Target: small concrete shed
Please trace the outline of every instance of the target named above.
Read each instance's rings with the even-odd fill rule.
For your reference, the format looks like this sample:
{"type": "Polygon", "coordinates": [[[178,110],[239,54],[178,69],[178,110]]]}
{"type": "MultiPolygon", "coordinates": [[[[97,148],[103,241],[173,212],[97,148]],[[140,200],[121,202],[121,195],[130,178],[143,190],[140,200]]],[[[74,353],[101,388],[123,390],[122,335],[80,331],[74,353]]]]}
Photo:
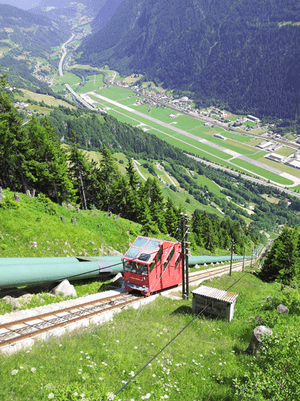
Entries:
{"type": "Polygon", "coordinates": [[[233,293],[202,285],[197,289],[192,292],[193,296],[192,307],[194,313],[198,313],[206,308],[203,314],[212,315],[227,319],[229,322],[232,320],[234,313],[234,308],[235,304],[238,294],[233,293]]]}

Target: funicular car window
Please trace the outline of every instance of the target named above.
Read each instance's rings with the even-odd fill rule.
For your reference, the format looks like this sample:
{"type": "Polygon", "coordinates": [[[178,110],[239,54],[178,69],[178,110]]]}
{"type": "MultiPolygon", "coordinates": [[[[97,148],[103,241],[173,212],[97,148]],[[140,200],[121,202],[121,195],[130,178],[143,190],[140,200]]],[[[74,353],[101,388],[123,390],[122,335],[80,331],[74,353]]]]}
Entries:
{"type": "Polygon", "coordinates": [[[150,266],[150,274],[152,272],[155,266],[156,262],[154,259],[150,266]]]}
{"type": "Polygon", "coordinates": [[[135,259],[138,255],[141,250],[139,248],[131,247],[124,256],[125,257],[131,259],[135,259]]]}
{"type": "Polygon", "coordinates": [[[175,269],[177,269],[180,259],[179,254],[178,257],[175,263],[175,269]]]}
{"type": "Polygon", "coordinates": [[[162,245],[157,253],[157,257],[156,255],[157,262],[160,261],[161,257],[163,253],[163,248],[162,245]]]}
{"type": "Polygon", "coordinates": [[[140,248],[144,247],[145,243],[146,244],[148,240],[148,238],[138,237],[133,244],[133,246],[140,247],[140,248]]]}
{"type": "Polygon", "coordinates": [[[175,252],[174,247],[173,247],[167,259],[164,264],[164,269],[165,271],[168,266],[171,260],[174,255],[175,252]]]}
{"type": "Polygon", "coordinates": [[[137,264],[137,269],[136,273],[144,275],[147,275],[148,273],[148,266],[144,264],[138,263],[137,264]]]}
{"type": "Polygon", "coordinates": [[[127,261],[124,262],[124,267],[125,271],[130,272],[135,272],[137,271],[136,264],[135,262],[127,261]]]}
{"type": "Polygon", "coordinates": [[[160,243],[160,241],[154,240],[150,240],[145,247],[146,249],[151,250],[156,250],[160,243]]]}

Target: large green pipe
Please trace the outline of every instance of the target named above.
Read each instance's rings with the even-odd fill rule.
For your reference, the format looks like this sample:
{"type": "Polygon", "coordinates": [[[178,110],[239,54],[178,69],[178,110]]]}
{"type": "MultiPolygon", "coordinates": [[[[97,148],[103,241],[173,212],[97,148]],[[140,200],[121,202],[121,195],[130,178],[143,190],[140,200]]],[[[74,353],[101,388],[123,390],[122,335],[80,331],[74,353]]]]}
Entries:
{"type": "MultiPolygon", "coordinates": [[[[40,282],[53,281],[61,281],[66,278],[70,280],[72,279],[91,278],[99,276],[102,273],[117,273],[123,271],[122,256],[104,256],[102,257],[56,257],[34,258],[0,258],[0,288],[6,287],[26,285],[40,282]]],[[[189,267],[198,264],[224,262],[229,262],[232,256],[211,256],[204,255],[200,256],[189,256],[188,261],[189,267]]],[[[238,256],[234,255],[232,260],[241,260],[244,256],[238,256]]],[[[247,255],[246,259],[252,258],[247,255]]]]}
{"type": "Polygon", "coordinates": [[[99,276],[102,273],[116,273],[122,271],[123,267],[121,257],[111,256],[113,257],[89,258],[81,258],[85,261],[80,261],[75,257],[66,258],[5,258],[0,259],[0,287],[6,287],[26,285],[40,282],[53,281],[61,281],[66,278],[70,280],[72,279],[91,278],[99,276]]]}

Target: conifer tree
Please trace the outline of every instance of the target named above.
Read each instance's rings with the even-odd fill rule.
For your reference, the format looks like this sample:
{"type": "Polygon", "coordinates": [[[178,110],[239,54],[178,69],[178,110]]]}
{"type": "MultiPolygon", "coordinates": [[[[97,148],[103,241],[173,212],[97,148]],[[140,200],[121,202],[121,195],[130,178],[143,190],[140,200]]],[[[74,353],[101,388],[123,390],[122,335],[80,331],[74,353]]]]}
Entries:
{"type": "Polygon", "coordinates": [[[299,229],[296,225],[295,229],[284,228],[280,236],[275,240],[269,253],[264,261],[260,275],[264,280],[269,281],[279,280],[281,282],[285,284],[290,284],[295,281],[299,281],[300,277],[300,248],[299,229]]]}
{"type": "Polygon", "coordinates": [[[56,131],[49,119],[46,116],[41,126],[34,115],[26,126],[26,130],[30,141],[30,148],[27,155],[27,159],[24,164],[27,174],[32,179],[30,186],[45,194],[58,203],[63,201],[72,200],[75,194],[73,187],[68,175],[68,171],[65,153],[61,147],[56,131]]]}
{"type": "Polygon", "coordinates": [[[87,191],[90,185],[91,163],[87,159],[83,153],[83,152],[78,149],[76,141],[77,141],[77,136],[73,130],[72,132],[72,144],[70,152],[68,156],[69,162],[70,164],[69,169],[69,173],[73,183],[74,187],[77,192],[77,196],[79,196],[80,202],[82,209],[86,210],[88,207],[88,202],[89,200],[87,191]]]}
{"type": "Polygon", "coordinates": [[[113,194],[115,180],[117,180],[120,175],[115,160],[114,160],[110,151],[104,144],[103,146],[103,150],[101,153],[102,158],[101,158],[99,171],[98,178],[100,189],[99,195],[98,196],[100,208],[103,210],[110,210],[110,204],[113,203],[114,193],[113,194]]]}
{"type": "Polygon", "coordinates": [[[10,100],[10,96],[5,93],[5,88],[8,84],[6,80],[6,75],[2,75],[0,78],[0,165],[1,173],[0,180],[2,187],[9,187],[13,190],[22,190],[24,193],[28,186],[28,179],[24,171],[24,163],[28,149],[29,143],[26,133],[22,127],[22,121],[10,100]]]}

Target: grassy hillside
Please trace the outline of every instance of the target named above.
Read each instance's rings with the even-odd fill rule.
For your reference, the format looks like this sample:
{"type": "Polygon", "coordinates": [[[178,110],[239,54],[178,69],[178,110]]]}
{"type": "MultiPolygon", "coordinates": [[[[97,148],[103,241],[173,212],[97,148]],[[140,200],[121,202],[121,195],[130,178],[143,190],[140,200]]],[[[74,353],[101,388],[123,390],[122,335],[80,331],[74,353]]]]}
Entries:
{"type": "Polygon", "coordinates": [[[96,210],[92,211],[83,211],[77,212],[74,207],[59,206],[48,200],[43,200],[37,197],[33,198],[20,193],[20,203],[14,202],[14,193],[5,189],[2,195],[3,200],[0,204],[0,257],[31,257],[95,255],[108,255],[115,250],[123,253],[139,233],[139,226],[124,219],[120,218],[115,221],[112,217],[105,217],[105,213],[96,210]],[[72,217],[76,217],[77,225],[71,223],[72,217]],[[65,216],[66,223],[62,223],[60,216],[65,216]],[[33,249],[32,242],[37,242],[37,249],[33,249]]]}
{"type": "MultiPolygon", "coordinates": [[[[231,286],[230,291],[238,294],[233,320],[229,324],[226,320],[200,315],[156,358],[130,383],[118,394],[115,400],[149,400],[158,401],[163,399],[178,401],[208,400],[212,401],[267,400],[291,401],[298,399],[300,383],[298,369],[300,359],[298,342],[299,338],[299,293],[297,289],[281,291],[279,283],[265,284],[252,274],[234,273],[231,277],[223,276],[205,284],[222,290],[231,286]],[[248,347],[254,327],[262,324],[272,328],[273,333],[258,358],[244,352],[248,347]],[[275,308],[282,301],[290,308],[290,315],[279,315],[275,308]]],[[[21,351],[9,357],[0,354],[0,361],[3,377],[1,390],[3,398],[8,401],[21,401],[30,398],[41,400],[73,400],[106,401],[114,399],[113,395],[157,353],[177,335],[194,317],[191,300],[160,298],[138,310],[129,308],[116,315],[112,321],[99,326],[93,326],[38,343],[29,350],[21,351]]]]}

